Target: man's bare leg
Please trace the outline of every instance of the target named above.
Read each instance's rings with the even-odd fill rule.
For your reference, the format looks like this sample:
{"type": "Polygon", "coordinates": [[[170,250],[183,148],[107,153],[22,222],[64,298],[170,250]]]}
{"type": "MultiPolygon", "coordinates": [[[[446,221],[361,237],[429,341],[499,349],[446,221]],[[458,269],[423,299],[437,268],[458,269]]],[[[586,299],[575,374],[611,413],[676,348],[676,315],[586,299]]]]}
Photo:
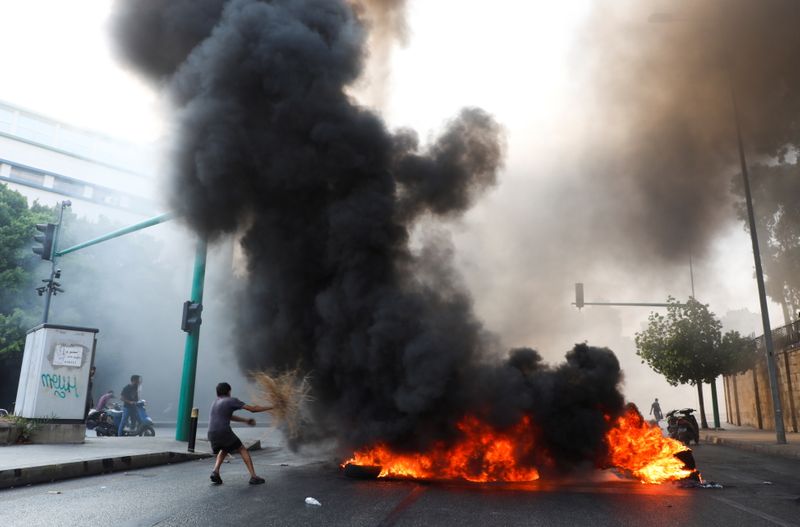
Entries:
{"type": "Polygon", "coordinates": [[[239,452],[252,478],[253,477],[257,477],[254,468],[252,460],[248,450],[243,446],[239,448],[239,452]]]}
{"type": "Polygon", "coordinates": [[[226,451],[220,450],[216,457],[215,463],[213,471],[217,473],[218,474],[220,470],[221,466],[226,455],[226,451]]]}

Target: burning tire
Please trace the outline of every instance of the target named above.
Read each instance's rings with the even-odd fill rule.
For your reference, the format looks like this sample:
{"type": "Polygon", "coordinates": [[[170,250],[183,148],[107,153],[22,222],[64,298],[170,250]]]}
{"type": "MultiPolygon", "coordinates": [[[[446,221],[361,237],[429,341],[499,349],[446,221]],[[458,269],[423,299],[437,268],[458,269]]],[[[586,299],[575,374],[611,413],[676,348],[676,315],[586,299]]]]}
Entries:
{"type": "Polygon", "coordinates": [[[382,468],[381,466],[367,465],[358,465],[351,463],[349,463],[344,466],[344,475],[351,478],[356,479],[372,480],[377,479],[381,472],[382,468]]]}
{"type": "Polygon", "coordinates": [[[684,463],[684,469],[692,471],[690,475],[683,480],[685,481],[700,481],[700,475],[696,468],[696,464],[695,459],[691,450],[685,450],[674,455],[674,457],[678,459],[684,463]]]}

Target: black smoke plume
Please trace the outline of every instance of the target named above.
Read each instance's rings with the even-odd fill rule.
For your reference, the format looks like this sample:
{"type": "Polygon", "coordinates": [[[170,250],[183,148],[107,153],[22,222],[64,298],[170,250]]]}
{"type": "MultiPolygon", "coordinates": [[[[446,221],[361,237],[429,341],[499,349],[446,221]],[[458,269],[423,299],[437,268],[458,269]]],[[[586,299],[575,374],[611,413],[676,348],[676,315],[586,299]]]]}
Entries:
{"type": "Polygon", "coordinates": [[[357,104],[345,90],[360,77],[366,54],[366,28],[351,4],[342,0],[205,1],[139,0],[117,3],[116,26],[122,57],[168,89],[179,125],[174,166],[172,204],[198,233],[211,239],[243,229],[249,274],[247,291],[235,308],[241,336],[236,354],[244,370],[300,367],[312,374],[315,421],[319,433],[333,435],[349,446],[361,446],[381,440],[401,448],[425,448],[431,441],[454,437],[457,421],[466,413],[476,414],[497,426],[511,426],[528,412],[542,430],[543,443],[561,468],[596,458],[601,447],[606,414],[620,414],[623,402],[618,387],[621,377],[618,361],[609,350],[580,345],[568,353],[566,363],[553,369],[544,365],[535,350],[514,350],[507,361],[497,360],[496,340],[474,316],[471,299],[452,265],[452,249],[446,236],[427,231],[412,245],[412,233],[423,221],[459,217],[487,189],[494,185],[505,154],[502,129],[488,113],[476,108],[463,109],[428,146],[421,146],[413,131],[389,132],[380,117],[357,104]]]}

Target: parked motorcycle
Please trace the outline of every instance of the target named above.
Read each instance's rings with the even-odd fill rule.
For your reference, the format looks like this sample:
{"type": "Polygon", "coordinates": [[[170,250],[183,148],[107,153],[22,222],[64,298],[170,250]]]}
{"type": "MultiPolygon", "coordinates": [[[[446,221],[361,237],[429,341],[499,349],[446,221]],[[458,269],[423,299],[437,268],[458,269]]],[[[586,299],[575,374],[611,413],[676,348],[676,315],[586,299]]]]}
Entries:
{"type": "Polygon", "coordinates": [[[672,410],[666,414],[667,422],[667,430],[670,437],[682,442],[688,446],[693,439],[699,445],[699,427],[696,419],[693,413],[696,410],[689,408],[672,410]]]}
{"type": "MultiPolygon", "coordinates": [[[[95,430],[97,436],[118,436],[119,424],[122,418],[123,412],[120,403],[116,403],[111,407],[100,411],[93,409],[88,413],[86,424],[88,429],[95,430]]],[[[146,409],[146,401],[141,400],[136,403],[136,415],[130,417],[123,430],[123,436],[156,436],[152,419],[147,414],[146,409]]]]}

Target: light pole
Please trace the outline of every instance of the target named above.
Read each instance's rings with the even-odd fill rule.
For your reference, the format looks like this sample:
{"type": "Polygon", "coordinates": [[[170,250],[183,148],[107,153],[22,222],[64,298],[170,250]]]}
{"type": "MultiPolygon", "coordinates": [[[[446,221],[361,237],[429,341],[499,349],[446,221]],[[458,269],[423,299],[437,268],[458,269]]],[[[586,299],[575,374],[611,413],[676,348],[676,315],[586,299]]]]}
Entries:
{"type": "Polygon", "coordinates": [[[743,179],[750,234],[753,251],[762,320],[768,376],[772,395],[774,416],[776,432],[776,439],[778,444],[786,444],[786,439],[781,400],[777,380],[777,372],[771,326],[769,315],[759,246],[754,215],[748,171],[742,137],[736,94],[734,84],[728,70],[728,79],[730,87],[740,160],[743,179]]]}
{"type": "MultiPolygon", "coordinates": [[[[737,98],[729,63],[725,54],[725,61],[723,67],[726,74],[730,92],[733,114],[736,130],[739,158],[743,179],[751,242],[752,246],[762,319],[768,376],[771,389],[777,444],[786,444],[786,438],[781,400],[777,382],[777,369],[775,360],[771,326],[769,315],[759,246],[753,209],[748,170],[742,136],[737,98]]],[[[668,23],[676,21],[671,15],[658,13],[651,15],[649,19],[650,23],[668,23]]]]}

